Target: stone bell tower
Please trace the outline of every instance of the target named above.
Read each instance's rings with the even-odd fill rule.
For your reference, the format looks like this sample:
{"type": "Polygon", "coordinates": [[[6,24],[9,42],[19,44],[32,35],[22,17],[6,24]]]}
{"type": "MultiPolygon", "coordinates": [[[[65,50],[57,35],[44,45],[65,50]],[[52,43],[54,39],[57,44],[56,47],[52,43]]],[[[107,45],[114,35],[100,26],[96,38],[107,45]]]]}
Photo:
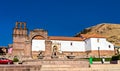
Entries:
{"type": "Polygon", "coordinates": [[[13,32],[13,36],[27,36],[27,32],[26,23],[24,22],[16,22],[16,25],[13,32]]]}
{"type": "Polygon", "coordinates": [[[26,27],[26,23],[24,22],[16,22],[16,25],[13,30],[13,49],[12,54],[15,55],[23,55],[21,56],[25,55],[25,49],[24,51],[25,46],[25,42],[28,37],[27,31],[28,33],[28,31],[26,27]]]}

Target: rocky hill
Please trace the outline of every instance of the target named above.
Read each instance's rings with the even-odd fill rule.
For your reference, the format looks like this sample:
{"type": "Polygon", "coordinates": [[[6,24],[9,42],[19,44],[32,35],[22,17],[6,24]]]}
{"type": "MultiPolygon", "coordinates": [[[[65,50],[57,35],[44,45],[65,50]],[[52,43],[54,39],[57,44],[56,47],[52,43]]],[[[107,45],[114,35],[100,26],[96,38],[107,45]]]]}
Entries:
{"type": "Polygon", "coordinates": [[[79,36],[81,34],[98,34],[106,37],[109,42],[111,42],[116,46],[120,46],[120,24],[104,23],[100,23],[102,24],[98,24],[98,25],[87,28],[80,32],[81,33],[76,34],[76,36],[79,36]]]}

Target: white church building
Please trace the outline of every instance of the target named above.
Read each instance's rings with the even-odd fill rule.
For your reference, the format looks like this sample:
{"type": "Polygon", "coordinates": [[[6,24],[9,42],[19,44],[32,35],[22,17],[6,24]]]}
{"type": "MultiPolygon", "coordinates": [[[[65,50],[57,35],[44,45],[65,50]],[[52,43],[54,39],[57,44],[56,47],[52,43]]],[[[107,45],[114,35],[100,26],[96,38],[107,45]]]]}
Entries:
{"type": "MultiPolygon", "coordinates": [[[[50,36],[48,37],[49,39],[52,43],[51,51],[53,52],[54,51],[59,52],[57,53],[62,53],[68,55],[70,55],[71,52],[73,55],[82,56],[98,56],[96,57],[100,56],[98,57],[102,56],[106,56],[113,55],[114,53],[114,45],[106,40],[106,38],[95,34],[89,35],[84,35],[82,33],[80,37],[68,37],[54,36],[50,36]],[[57,47],[55,51],[54,49],[54,47],[57,47]]],[[[42,40],[38,39],[33,39],[32,42],[32,51],[43,51],[44,53],[45,49],[45,40],[41,39],[42,40]]]]}
{"type": "Polygon", "coordinates": [[[13,30],[13,41],[11,54],[14,55],[19,55],[31,57],[37,57],[39,54],[40,53],[46,57],[52,57],[50,56],[54,57],[52,56],[58,57],[62,57],[70,55],[86,57],[91,56],[101,57],[102,56],[109,56],[114,55],[114,45],[106,40],[106,38],[102,36],[95,34],[88,35],[84,34],[80,34],[79,37],[72,37],[56,36],[48,36],[48,32],[46,30],[42,29],[35,29],[29,32],[29,35],[28,32],[28,28],[26,27],[26,23],[24,22],[16,22],[16,24],[13,30]]]}

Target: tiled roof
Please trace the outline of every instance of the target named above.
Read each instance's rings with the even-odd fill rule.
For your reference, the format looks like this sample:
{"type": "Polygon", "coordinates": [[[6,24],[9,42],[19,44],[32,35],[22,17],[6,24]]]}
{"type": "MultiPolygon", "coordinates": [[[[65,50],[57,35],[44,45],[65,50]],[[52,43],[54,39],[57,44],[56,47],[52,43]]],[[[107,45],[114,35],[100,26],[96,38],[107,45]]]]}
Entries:
{"type": "Polygon", "coordinates": [[[64,40],[77,41],[83,41],[83,39],[79,37],[70,37],[58,36],[49,36],[48,39],[53,40],[64,40]]]}
{"type": "MultiPolygon", "coordinates": [[[[71,37],[59,36],[49,36],[48,39],[51,40],[61,40],[74,41],[84,41],[85,39],[92,38],[106,38],[102,36],[97,34],[80,34],[80,36],[78,37],[71,37]]],[[[32,39],[44,39],[44,38],[40,36],[36,36],[32,39]]]]}
{"type": "Polygon", "coordinates": [[[106,37],[96,34],[80,34],[80,37],[84,39],[91,38],[104,38],[106,37]]]}

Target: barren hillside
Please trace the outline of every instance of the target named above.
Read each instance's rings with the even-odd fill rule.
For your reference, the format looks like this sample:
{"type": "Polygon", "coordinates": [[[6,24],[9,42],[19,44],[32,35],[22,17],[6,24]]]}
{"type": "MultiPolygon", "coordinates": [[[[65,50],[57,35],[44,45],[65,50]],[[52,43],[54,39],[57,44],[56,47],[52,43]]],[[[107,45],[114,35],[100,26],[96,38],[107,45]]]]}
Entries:
{"type": "Polygon", "coordinates": [[[116,24],[106,23],[100,23],[102,24],[98,24],[98,25],[87,28],[80,32],[81,33],[76,34],[76,36],[79,36],[81,34],[98,34],[106,37],[108,41],[112,42],[114,45],[119,46],[120,46],[120,24],[116,24]]]}

